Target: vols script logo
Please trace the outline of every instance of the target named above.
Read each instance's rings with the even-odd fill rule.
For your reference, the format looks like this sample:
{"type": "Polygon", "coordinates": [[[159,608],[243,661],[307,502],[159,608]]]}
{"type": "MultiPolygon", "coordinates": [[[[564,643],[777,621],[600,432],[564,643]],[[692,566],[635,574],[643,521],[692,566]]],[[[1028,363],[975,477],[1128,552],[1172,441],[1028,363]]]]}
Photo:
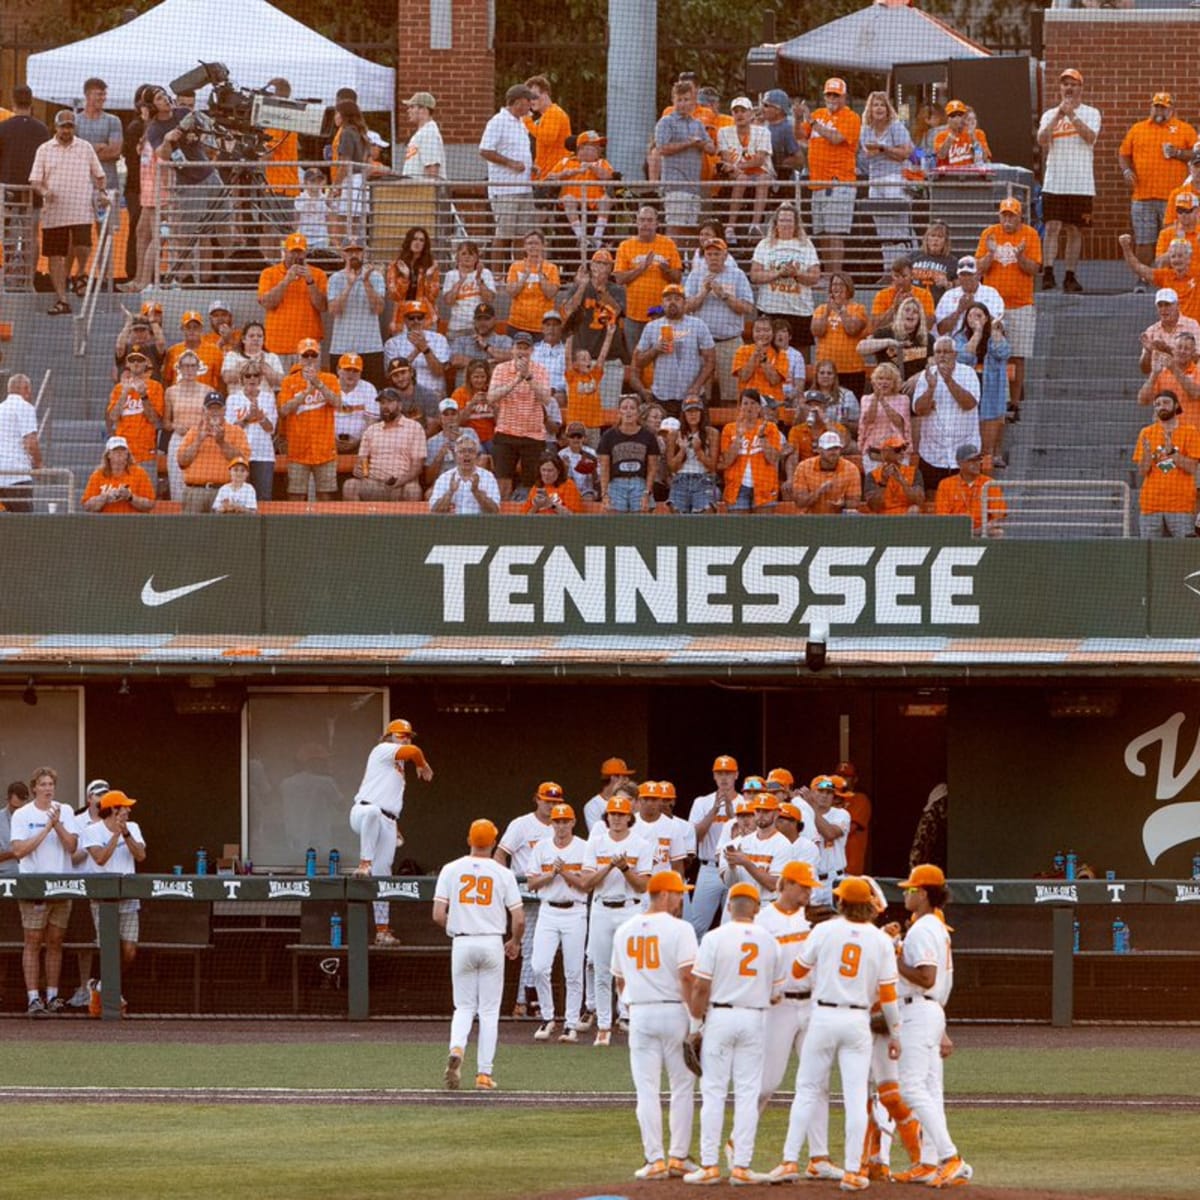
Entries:
{"type": "Polygon", "coordinates": [[[157,607],[165,605],[224,580],[230,576],[225,575],[162,591],[156,590],[153,585],[154,577],[152,574],[143,585],[140,598],[143,605],[147,607],[157,607]]]}
{"type": "MultiPolygon", "coordinates": [[[[1147,775],[1147,766],[1142,760],[1143,753],[1155,744],[1159,745],[1155,800],[1160,801],[1172,800],[1200,774],[1200,734],[1186,763],[1177,771],[1179,731],[1185,719],[1185,713],[1177,712],[1159,725],[1132,739],[1125,748],[1124,763],[1129,772],[1140,779],[1147,775]]],[[[1146,819],[1142,833],[1144,847],[1150,863],[1154,864],[1167,850],[1200,836],[1200,801],[1179,801],[1163,805],[1146,819]]]]}

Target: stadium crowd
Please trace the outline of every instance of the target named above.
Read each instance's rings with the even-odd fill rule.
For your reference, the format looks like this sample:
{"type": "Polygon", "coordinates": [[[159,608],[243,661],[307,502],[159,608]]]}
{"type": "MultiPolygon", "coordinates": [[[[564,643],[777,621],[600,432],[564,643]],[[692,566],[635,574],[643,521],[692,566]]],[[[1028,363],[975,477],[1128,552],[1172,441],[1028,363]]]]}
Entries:
{"type": "MultiPolygon", "coordinates": [[[[1066,292],[1082,291],[1076,270],[1095,192],[1092,152],[1102,117],[1085,102],[1082,74],[1068,67],[1041,122],[1043,240],[1020,199],[1006,197],[966,254],[954,252],[947,222],[914,206],[913,187],[928,177],[980,178],[993,154],[974,111],[958,99],[920,106],[909,129],[885,92],[871,92],[857,113],[843,78],[827,78],[819,108],[774,89],[721,106],[717,92],[681,76],[647,147],[646,174],[657,190],[621,221],[603,135],[573,129],[544,75],[510,87],[479,139],[491,220],[487,239],[412,225],[391,262],[369,262],[370,178],[388,172],[350,89],[339,92],[327,168],[296,173],[297,138],[281,133],[264,147],[268,182],[294,209],[276,261],[261,272],[256,307],[236,314],[222,301],[183,314],[178,342],[153,301],[131,311],[117,340],[104,452],[81,497],[89,513],[153,512],[159,492],[187,512],[251,513],[278,490],[292,501],[420,502],[434,512],[617,513],[966,513],[980,529],[983,486],[1006,467],[1005,426],[1019,419],[1036,330],[1035,284],[1053,290],[1061,244],[1066,292]],[[883,275],[865,306],[846,262],[856,212],[873,223],[883,275]]],[[[160,252],[155,212],[167,204],[219,227],[220,176],[188,118],[192,100],[147,83],[137,92],[138,119],[127,126],[104,110],[104,81],[87,80],[84,108],[57,113],[54,136],[30,115],[29,89],[15,89],[16,115],[0,124],[0,182],[28,182],[57,298],[50,313],[67,312],[92,240],[94,206],[116,191],[116,160],[125,155],[131,292],[148,285],[160,252]]],[[[1139,289],[1154,287],[1160,320],[1143,334],[1144,404],[1169,391],[1189,429],[1200,385],[1176,333],[1199,334],[1200,299],[1191,262],[1200,222],[1196,133],[1162,91],[1120,144],[1134,233],[1121,241],[1139,289]]],[[[1138,441],[1144,535],[1176,535],[1195,508],[1188,442],[1157,421],[1138,441]]],[[[25,512],[37,450],[19,385],[0,408],[0,502],[25,512]]],[[[412,133],[398,174],[407,179],[446,179],[446,155],[429,91],[405,101],[412,133]]],[[[192,246],[190,266],[168,245],[165,255],[196,284],[213,281],[220,247],[192,246]]],[[[989,523],[1004,518],[1003,492],[988,488],[989,523]]]]}

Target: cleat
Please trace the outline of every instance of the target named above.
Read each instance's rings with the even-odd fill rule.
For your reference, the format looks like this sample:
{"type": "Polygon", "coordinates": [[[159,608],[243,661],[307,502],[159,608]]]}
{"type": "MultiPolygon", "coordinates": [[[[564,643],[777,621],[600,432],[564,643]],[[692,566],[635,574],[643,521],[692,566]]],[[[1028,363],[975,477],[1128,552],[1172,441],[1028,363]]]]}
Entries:
{"type": "Polygon", "coordinates": [[[45,1004],[39,996],[29,999],[27,1010],[27,1016],[32,1017],[43,1017],[47,1015],[47,1009],[45,1004]]]}
{"type": "Polygon", "coordinates": [[[805,1178],[812,1180],[821,1180],[840,1181],[844,1176],[843,1170],[833,1165],[827,1157],[811,1158],[805,1170],[805,1178]]]}
{"type": "Polygon", "coordinates": [[[722,1177],[718,1166],[703,1166],[683,1176],[683,1182],[690,1185],[709,1186],[722,1183],[722,1177]]]}
{"type": "Polygon", "coordinates": [[[372,865],[371,860],[362,859],[354,870],[352,875],[356,878],[365,878],[370,876],[372,865]]]}
{"type": "Polygon", "coordinates": [[[454,1047],[449,1055],[444,1075],[445,1086],[450,1090],[458,1090],[461,1083],[461,1071],[463,1056],[462,1048],[454,1047]]]}
{"type": "Polygon", "coordinates": [[[579,1042],[578,1034],[576,1028],[568,1026],[564,1028],[564,1031],[560,1034],[558,1039],[560,1043],[575,1044],[579,1042]]]}
{"type": "Polygon", "coordinates": [[[653,1162],[648,1162],[634,1172],[634,1178],[639,1180],[648,1181],[666,1180],[670,1177],[668,1165],[664,1160],[660,1159],[653,1162]]]}
{"type": "Polygon", "coordinates": [[[793,1182],[800,1180],[802,1176],[801,1170],[798,1163],[793,1161],[784,1161],[767,1174],[768,1181],[772,1183],[793,1182]]]}
{"type": "Polygon", "coordinates": [[[514,1019],[523,1020],[527,1018],[528,1014],[528,1010],[525,1003],[519,1001],[515,1004],[511,1015],[514,1019]]]}
{"type": "Polygon", "coordinates": [[[926,1184],[935,1179],[938,1173],[938,1168],[929,1164],[919,1163],[906,1170],[893,1175],[893,1181],[899,1183],[926,1184]]]}
{"type": "Polygon", "coordinates": [[[89,981],[89,994],[88,1013],[91,1018],[100,1018],[102,1015],[102,996],[99,981],[93,979],[89,981]]]}
{"type": "Polygon", "coordinates": [[[548,1041],[557,1034],[557,1022],[550,1020],[541,1025],[537,1031],[533,1035],[534,1040],[541,1041],[548,1041]]]}
{"type": "Polygon", "coordinates": [[[592,1046],[601,1047],[607,1047],[611,1045],[611,1030],[597,1030],[592,1046]]]}
{"type": "Polygon", "coordinates": [[[66,1002],[68,1007],[79,1009],[88,1008],[90,996],[90,991],[94,984],[94,980],[90,980],[83,984],[82,982],[70,999],[66,1002]]]}
{"type": "Polygon", "coordinates": [[[45,1005],[45,1010],[47,1014],[54,1015],[60,1015],[65,1011],[67,1006],[61,997],[56,996],[52,999],[47,1001],[45,1005]]]}
{"type": "Polygon", "coordinates": [[[757,1185],[772,1182],[767,1174],[754,1171],[745,1167],[732,1167],[729,1181],[732,1186],[742,1186],[757,1185]]]}
{"type": "Polygon", "coordinates": [[[889,1165],[885,1163],[874,1161],[867,1163],[867,1175],[870,1180],[874,1182],[885,1182],[891,1180],[891,1174],[889,1165]]]}
{"type": "Polygon", "coordinates": [[[667,1164],[669,1175],[673,1178],[682,1178],[691,1173],[699,1169],[698,1164],[689,1158],[681,1158],[670,1157],[667,1164]]]}
{"type": "Polygon", "coordinates": [[[724,1145],[723,1150],[727,1168],[732,1170],[734,1166],[734,1145],[731,1137],[724,1145]]]}
{"type": "Polygon", "coordinates": [[[481,1073],[476,1075],[475,1086],[476,1090],[497,1090],[497,1085],[491,1075],[481,1073]]]}
{"type": "Polygon", "coordinates": [[[576,1032],[590,1032],[596,1025],[596,1016],[595,1012],[585,1010],[580,1019],[576,1022],[575,1026],[576,1032]]]}
{"type": "Polygon", "coordinates": [[[927,1181],[927,1185],[936,1188],[943,1188],[966,1185],[971,1179],[973,1175],[973,1170],[961,1157],[956,1155],[939,1166],[937,1173],[933,1180],[927,1181]]]}
{"type": "Polygon", "coordinates": [[[630,1024],[627,1017],[620,1017],[617,1023],[617,1026],[620,1031],[625,1033],[629,1033],[630,1024]]]}
{"type": "Polygon", "coordinates": [[[400,945],[400,941],[388,927],[382,927],[377,929],[374,941],[375,946],[380,947],[396,947],[400,945]]]}
{"type": "Polygon", "coordinates": [[[851,1191],[857,1191],[869,1189],[870,1184],[869,1178],[865,1175],[846,1172],[843,1176],[840,1185],[840,1190],[851,1191]]]}

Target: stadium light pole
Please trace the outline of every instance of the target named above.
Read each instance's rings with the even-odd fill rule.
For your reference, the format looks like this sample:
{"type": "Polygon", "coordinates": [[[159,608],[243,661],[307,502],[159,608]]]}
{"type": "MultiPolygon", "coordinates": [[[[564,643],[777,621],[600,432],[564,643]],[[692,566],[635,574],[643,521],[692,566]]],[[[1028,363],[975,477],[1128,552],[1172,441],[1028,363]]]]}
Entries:
{"type": "Polygon", "coordinates": [[[645,155],[657,117],[656,96],[657,68],[657,0],[608,0],[607,117],[608,159],[625,180],[643,180],[645,155]]]}

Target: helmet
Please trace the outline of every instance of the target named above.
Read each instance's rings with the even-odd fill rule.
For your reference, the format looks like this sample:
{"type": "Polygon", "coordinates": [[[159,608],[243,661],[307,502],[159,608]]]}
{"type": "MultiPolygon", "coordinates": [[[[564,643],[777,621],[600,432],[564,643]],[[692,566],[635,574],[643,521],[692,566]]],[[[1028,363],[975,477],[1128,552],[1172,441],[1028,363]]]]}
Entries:
{"type": "Polygon", "coordinates": [[[416,737],[415,731],[409,721],[402,719],[398,719],[390,722],[386,728],[385,733],[389,735],[406,735],[410,737],[416,737]]]}

